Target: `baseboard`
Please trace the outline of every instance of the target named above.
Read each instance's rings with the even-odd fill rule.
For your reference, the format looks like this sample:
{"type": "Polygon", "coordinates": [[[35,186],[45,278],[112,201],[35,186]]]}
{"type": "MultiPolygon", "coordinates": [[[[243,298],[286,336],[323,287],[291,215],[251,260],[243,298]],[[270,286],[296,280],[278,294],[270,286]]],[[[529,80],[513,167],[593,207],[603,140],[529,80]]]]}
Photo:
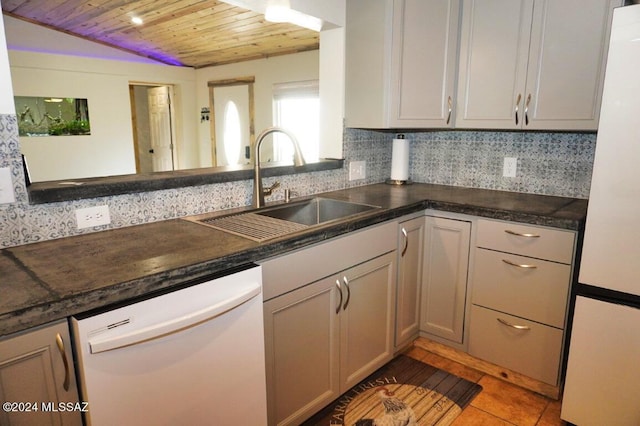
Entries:
{"type": "Polygon", "coordinates": [[[553,399],[559,400],[561,395],[561,388],[534,379],[517,372],[499,366],[477,358],[469,354],[423,337],[420,337],[413,342],[415,346],[475,369],[484,373],[553,399]]]}

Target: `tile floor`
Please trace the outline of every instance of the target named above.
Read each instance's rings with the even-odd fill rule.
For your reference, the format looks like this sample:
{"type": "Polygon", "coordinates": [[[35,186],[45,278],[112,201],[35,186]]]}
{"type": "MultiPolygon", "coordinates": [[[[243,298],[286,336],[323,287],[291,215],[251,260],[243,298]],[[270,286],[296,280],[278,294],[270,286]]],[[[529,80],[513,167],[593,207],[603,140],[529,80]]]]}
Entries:
{"type": "Polygon", "coordinates": [[[536,426],[563,426],[568,424],[560,419],[560,402],[548,398],[498,379],[486,374],[417,347],[412,347],[406,354],[416,359],[469,380],[479,383],[483,389],[463,412],[454,422],[452,426],[491,426],[495,425],[536,426]]]}

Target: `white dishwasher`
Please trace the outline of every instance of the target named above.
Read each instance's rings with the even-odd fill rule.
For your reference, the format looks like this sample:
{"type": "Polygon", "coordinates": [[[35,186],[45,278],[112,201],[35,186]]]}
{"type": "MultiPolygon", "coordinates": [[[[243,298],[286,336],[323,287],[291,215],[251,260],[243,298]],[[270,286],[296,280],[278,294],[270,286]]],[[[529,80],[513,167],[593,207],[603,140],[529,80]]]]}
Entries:
{"type": "Polygon", "coordinates": [[[72,321],[82,398],[89,405],[84,421],[93,426],[110,425],[266,425],[266,391],[261,270],[259,266],[251,266],[228,275],[187,286],[178,290],[104,312],[73,317],[72,321]]]}

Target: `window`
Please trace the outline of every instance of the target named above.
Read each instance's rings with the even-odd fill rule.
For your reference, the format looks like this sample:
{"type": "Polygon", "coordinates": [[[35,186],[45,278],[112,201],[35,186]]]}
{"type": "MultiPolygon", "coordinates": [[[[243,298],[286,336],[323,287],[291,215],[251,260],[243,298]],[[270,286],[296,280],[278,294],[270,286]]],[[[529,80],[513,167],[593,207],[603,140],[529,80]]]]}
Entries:
{"type": "Polygon", "coordinates": [[[241,129],[240,118],[237,106],[231,99],[226,104],[224,110],[224,127],[223,142],[227,164],[232,165],[238,164],[241,150],[241,129]]]}
{"type": "MultiPolygon", "coordinates": [[[[319,135],[320,109],[318,80],[312,80],[274,84],[273,97],[274,125],[281,127],[293,133],[300,145],[305,161],[310,162],[317,161],[319,157],[319,135]]],[[[286,140],[287,136],[278,133],[274,135],[274,161],[284,161],[289,162],[293,155],[293,148],[290,142],[286,140]]]]}

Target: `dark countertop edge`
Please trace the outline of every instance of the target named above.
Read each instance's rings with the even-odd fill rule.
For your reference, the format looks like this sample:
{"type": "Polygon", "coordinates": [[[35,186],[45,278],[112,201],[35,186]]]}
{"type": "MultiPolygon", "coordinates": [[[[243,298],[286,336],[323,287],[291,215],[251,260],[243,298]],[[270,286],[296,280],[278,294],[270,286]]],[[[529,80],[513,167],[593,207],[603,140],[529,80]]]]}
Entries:
{"type": "Polygon", "coordinates": [[[574,231],[581,231],[584,227],[585,218],[575,219],[554,216],[556,212],[545,214],[537,214],[426,199],[414,201],[402,206],[371,211],[348,220],[326,225],[300,234],[276,239],[236,253],[132,280],[107,286],[84,293],[77,293],[55,301],[32,306],[0,315],[0,338],[13,333],[78,314],[111,305],[113,302],[104,303],[108,294],[117,291],[124,302],[153,292],[167,291],[185,281],[197,279],[279,255],[333,238],[341,235],[427,209],[464,214],[498,220],[513,221],[574,231]],[[82,304],[75,303],[77,299],[82,299],[82,304]]]}
{"type": "Polygon", "coordinates": [[[552,217],[551,215],[544,215],[529,213],[487,208],[482,207],[437,201],[427,201],[427,208],[447,212],[465,214],[490,219],[517,222],[533,225],[546,226],[566,230],[578,232],[584,230],[585,220],[577,220],[569,218],[552,217]]]}
{"type": "MultiPolygon", "coordinates": [[[[56,181],[32,183],[28,188],[29,204],[42,204],[135,193],[228,182],[253,179],[253,168],[249,165],[238,169],[221,167],[171,171],[146,174],[113,176],[97,178],[71,179],[56,181]],[[64,184],[60,182],[75,182],[79,184],[64,184]]],[[[262,171],[264,177],[269,177],[338,169],[343,168],[344,159],[325,159],[317,162],[296,167],[292,165],[264,167],[262,171]]]]}

